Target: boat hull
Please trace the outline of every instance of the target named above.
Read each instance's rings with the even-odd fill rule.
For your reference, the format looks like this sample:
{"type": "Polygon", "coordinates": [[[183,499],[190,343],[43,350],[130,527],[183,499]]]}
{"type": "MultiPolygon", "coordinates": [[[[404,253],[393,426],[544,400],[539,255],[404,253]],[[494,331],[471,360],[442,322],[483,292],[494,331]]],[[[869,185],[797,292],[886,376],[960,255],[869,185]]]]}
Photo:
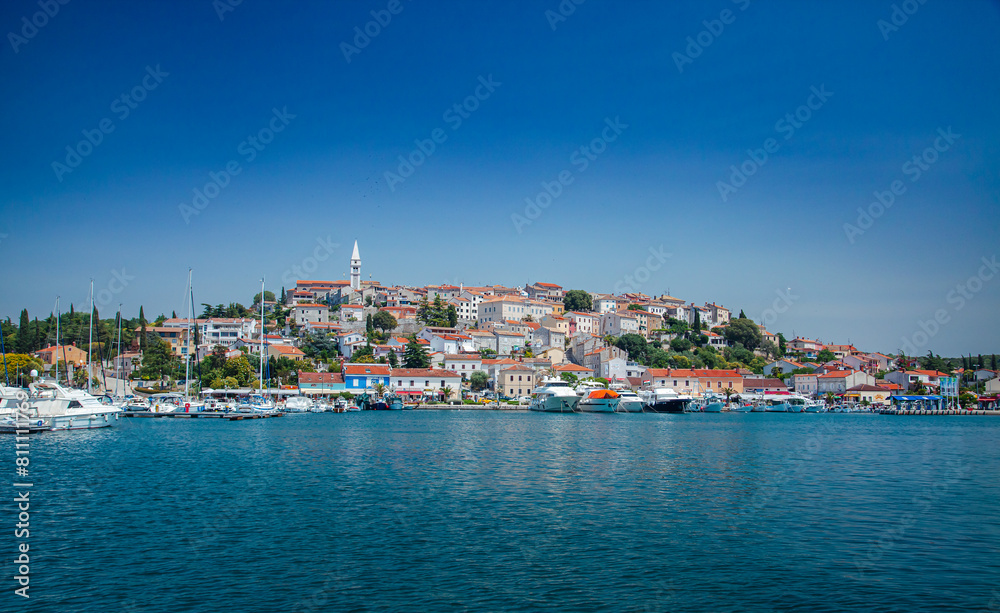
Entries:
{"type": "Polygon", "coordinates": [[[670,401],[656,402],[650,403],[645,406],[646,411],[656,413],[684,413],[688,402],[683,400],[672,400],[670,401]]]}
{"type": "Polygon", "coordinates": [[[598,399],[583,399],[579,401],[577,407],[580,412],[593,413],[615,413],[618,405],[618,398],[600,398],[598,399]]]}
{"type": "Polygon", "coordinates": [[[576,412],[580,400],[578,397],[562,396],[557,396],[553,397],[549,397],[533,403],[529,406],[529,410],[540,412],[576,412]]]}
{"type": "Polygon", "coordinates": [[[644,406],[641,400],[635,399],[637,400],[622,400],[617,407],[618,412],[635,413],[640,413],[644,411],[644,406]]]}

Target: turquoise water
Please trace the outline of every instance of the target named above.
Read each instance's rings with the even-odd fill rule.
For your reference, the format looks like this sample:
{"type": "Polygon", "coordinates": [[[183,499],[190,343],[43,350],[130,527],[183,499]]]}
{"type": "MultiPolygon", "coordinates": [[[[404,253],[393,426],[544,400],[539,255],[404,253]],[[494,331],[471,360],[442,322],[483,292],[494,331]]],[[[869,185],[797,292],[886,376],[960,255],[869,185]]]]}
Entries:
{"type": "MultiPolygon", "coordinates": [[[[213,420],[131,420],[106,430],[38,435],[32,439],[31,605],[4,593],[0,610],[125,612],[390,611],[908,611],[1000,610],[1000,419],[985,417],[907,417],[804,414],[598,415],[422,411],[291,415],[284,418],[230,423],[213,420]]],[[[6,438],[5,457],[12,457],[13,440],[6,438]]]]}

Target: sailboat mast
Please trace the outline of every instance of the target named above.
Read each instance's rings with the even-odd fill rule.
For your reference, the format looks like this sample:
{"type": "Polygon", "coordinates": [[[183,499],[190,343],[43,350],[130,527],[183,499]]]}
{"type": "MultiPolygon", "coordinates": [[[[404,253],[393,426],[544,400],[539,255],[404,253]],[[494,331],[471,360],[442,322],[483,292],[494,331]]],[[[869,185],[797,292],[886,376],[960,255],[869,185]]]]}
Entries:
{"type": "Polygon", "coordinates": [[[94,283],[92,278],[90,284],[90,312],[89,321],[90,325],[88,347],[88,362],[87,385],[88,393],[92,393],[92,381],[93,377],[92,366],[93,325],[94,311],[94,283]]]}
{"type": "MultiPolygon", "coordinates": [[[[191,342],[191,311],[190,300],[186,300],[184,301],[188,303],[187,328],[187,348],[185,352],[185,389],[184,394],[186,399],[188,397],[190,370],[189,366],[190,360],[191,342]]],[[[192,269],[189,267],[188,288],[187,286],[189,296],[191,295],[192,269]]]]}
{"type": "Polygon", "coordinates": [[[262,393],[263,383],[264,345],[264,337],[265,333],[264,322],[264,294],[265,280],[262,276],[261,287],[261,293],[260,297],[261,305],[261,326],[260,349],[259,376],[259,392],[262,393]]]}
{"type": "MultiPolygon", "coordinates": [[[[57,336],[55,349],[56,355],[56,364],[55,366],[56,376],[57,383],[59,374],[58,363],[59,351],[61,344],[60,325],[61,319],[60,300],[60,296],[57,296],[56,304],[57,318],[57,336]]],[[[69,385],[69,370],[66,355],[65,347],[63,345],[62,349],[64,366],[66,369],[66,384],[69,385]]]]}
{"type": "MultiPolygon", "coordinates": [[[[115,392],[115,396],[117,396],[117,388],[120,377],[120,371],[122,366],[121,349],[121,339],[122,317],[122,303],[119,304],[118,319],[118,339],[116,355],[116,361],[115,392]]],[[[124,384],[123,386],[123,398],[124,396],[124,384]]]]}

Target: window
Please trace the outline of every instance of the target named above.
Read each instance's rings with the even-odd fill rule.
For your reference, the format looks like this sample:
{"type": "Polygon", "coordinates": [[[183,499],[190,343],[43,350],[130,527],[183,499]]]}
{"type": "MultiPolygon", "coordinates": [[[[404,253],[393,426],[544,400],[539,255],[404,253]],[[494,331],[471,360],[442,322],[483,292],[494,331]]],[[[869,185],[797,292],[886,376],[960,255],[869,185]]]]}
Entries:
{"type": "Polygon", "coordinates": [[[414,381],[412,380],[409,381],[409,386],[412,387],[414,386],[414,381]]]}

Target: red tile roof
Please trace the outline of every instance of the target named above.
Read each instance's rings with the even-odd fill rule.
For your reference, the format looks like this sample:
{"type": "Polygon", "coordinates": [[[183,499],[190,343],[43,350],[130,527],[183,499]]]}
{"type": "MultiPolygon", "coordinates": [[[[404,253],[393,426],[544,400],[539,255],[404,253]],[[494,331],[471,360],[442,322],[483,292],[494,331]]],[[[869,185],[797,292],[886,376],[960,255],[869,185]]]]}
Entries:
{"type": "Polygon", "coordinates": [[[457,372],[449,370],[437,369],[417,369],[398,368],[392,370],[392,377],[415,377],[444,378],[456,378],[461,376],[457,372]]]}
{"type": "Polygon", "coordinates": [[[344,364],[344,375],[389,375],[390,371],[389,367],[385,365],[373,364],[344,364]]]}

